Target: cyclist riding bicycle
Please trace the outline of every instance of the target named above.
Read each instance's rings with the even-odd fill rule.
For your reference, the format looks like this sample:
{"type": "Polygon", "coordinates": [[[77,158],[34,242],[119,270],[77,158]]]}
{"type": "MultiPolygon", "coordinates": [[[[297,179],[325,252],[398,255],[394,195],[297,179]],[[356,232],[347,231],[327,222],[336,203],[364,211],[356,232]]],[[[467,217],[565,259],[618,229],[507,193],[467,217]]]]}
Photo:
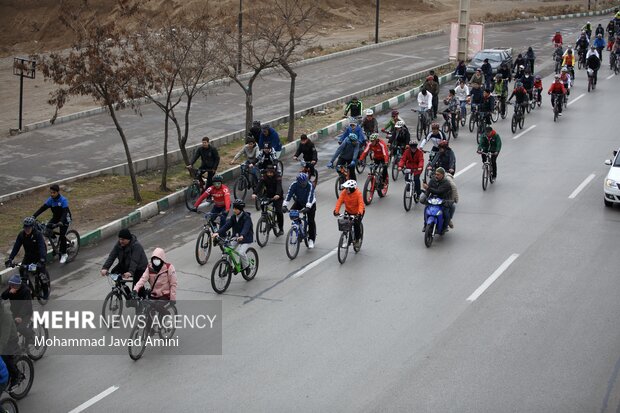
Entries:
{"type": "Polygon", "coordinates": [[[239,199],[233,200],[233,214],[219,230],[218,232],[212,234],[212,238],[225,237],[227,232],[230,228],[234,241],[234,249],[239,255],[241,263],[242,271],[246,271],[249,266],[249,261],[247,255],[247,250],[253,242],[253,226],[251,216],[249,212],[244,211],[246,205],[244,201],[239,199]]]}
{"type": "Polygon", "coordinates": [[[402,121],[402,118],[400,118],[398,110],[392,110],[391,115],[391,117],[384,127],[381,131],[385,133],[392,133],[395,125],[397,121],[402,121]]]}
{"type": "Polygon", "coordinates": [[[492,122],[491,115],[494,109],[495,103],[493,98],[489,89],[485,89],[483,93],[483,98],[479,109],[483,120],[485,124],[491,124],[492,122]]]}
{"type": "Polygon", "coordinates": [[[570,87],[571,89],[573,83],[572,78],[569,72],[568,73],[568,68],[564,67],[563,67],[560,74],[560,78],[566,90],[566,96],[570,96],[570,87]]]}
{"type": "Polygon", "coordinates": [[[355,134],[359,141],[362,148],[366,145],[366,137],[362,128],[353,117],[348,119],[348,127],[344,129],[343,133],[338,137],[338,144],[342,144],[345,139],[351,134],[355,134]]]}
{"type": "Polygon", "coordinates": [[[553,37],[552,38],[552,44],[555,46],[560,45],[560,47],[563,43],[563,39],[560,31],[556,31],[553,37]]]}
{"type": "Polygon", "coordinates": [[[424,160],[423,151],[418,148],[418,143],[414,141],[410,141],[399,162],[399,170],[410,169],[413,176],[415,196],[418,200],[421,193],[420,176],[422,174],[424,166],[424,160]]]}
{"type": "Polygon", "coordinates": [[[582,34],[575,44],[575,49],[580,59],[585,60],[585,55],[588,49],[589,43],[588,37],[587,39],[585,35],[586,34],[582,34]],[[580,56],[584,56],[583,58],[580,56]]]}
{"type": "Polygon", "coordinates": [[[367,109],[365,112],[365,116],[362,122],[362,128],[365,134],[365,136],[369,136],[373,133],[378,133],[378,124],[377,120],[374,116],[374,113],[372,109],[367,109]]]}
{"type": "Polygon", "coordinates": [[[356,117],[360,117],[362,114],[363,109],[363,105],[361,101],[355,96],[353,96],[349,102],[347,104],[345,108],[344,115],[342,116],[346,117],[350,112],[350,116],[355,118],[356,117]]]}
{"type": "Polygon", "coordinates": [[[318,161],[318,155],[315,144],[308,138],[306,134],[302,134],[300,137],[300,143],[293,157],[297,161],[302,154],[304,162],[311,164],[308,167],[310,171],[310,174],[313,174],[315,166],[318,161]]]}
{"type": "Polygon", "coordinates": [[[311,182],[309,182],[307,174],[303,173],[299,173],[296,179],[289,187],[287,194],[283,203],[283,212],[288,212],[288,205],[291,200],[294,201],[291,209],[296,210],[306,209],[306,214],[308,226],[308,248],[314,248],[316,236],[316,224],[315,220],[316,210],[316,202],[315,189],[311,182]]]}
{"type": "Polygon", "coordinates": [[[16,326],[12,315],[5,311],[4,306],[0,305],[0,354],[8,371],[9,380],[6,386],[6,389],[10,389],[18,384],[20,373],[15,363],[16,354],[17,355],[21,354],[16,326]]]}
{"type": "Polygon", "coordinates": [[[480,86],[481,85],[476,84],[472,84],[472,87],[470,91],[470,101],[471,109],[472,113],[474,113],[478,110],[481,103],[482,103],[483,97],[483,91],[480,86]]]}
{"type": "Polygon", "coordinates": [[[423,150],[427,142],[432,142],[433,146],[431,150],[434,156],[438,150],[440,142],[447,140],[445,133],[441,131],[438,123],[434,122],[431,126],[431,131],[421,142],[419,146],[419,150],[423,150]]]}
{"type": "Polygon", "coordinates": [[[567,89],[563,83],[560,75],[555,75],[555,78],[548,91],[548,94],[551,95],[551,102],[552,108],[555,103],[555,99],[560,99],[558,106],[558,113],[561,117],[564,97],[567,93],[567,89]]]}
{"type": "Polygon", "coordinates": [[[220,217],[219,224],[220,228],[225,223],[231,206],[230,190],[227,186],[223,184],[223,178],[220,174],[213,177],[213,185],[207,188],[199,197],[194,204],[194,210],[196,211],[199,205],[206,199],[211,198],[213,201],[213,206],[210,212],[212,214],[210,219],[213,223],[218,215],[220,217]]]}
{"type": "Polygon", "coordinates": [[[530,45],[527,50],[525,55],[526,65],[526,69],[529,69],[530,73],[534,73],[534,65],[536,58],[535,54],[532,47],[530,45]]]}
{"type": "Polygon", "coordinates": [[[611,51],[611,49],[613,45],[615,37],[615,26],[614,19],[611,19],[608,24],[606,28],[606,30],[608,37],[607,50],[611,51]]]}
{"type": "Polygon", "coordinates": [[[435,164],[436,167],[441,167],[451,174],[455,174],[456,162],[456,157],[454,152],[449,146],[448,141],[441,141],[438,146],[438,150],[437,155],[438,158],[435,164]]]}
{"type": "Polygon", "coordinates": [[[542,79],[540,75],[536,75],[534,80],[534,84],[533,86],[536,91],[537,89],[538,94],[537,96],[538,100],[537,103],[540,103],[542,99],[542,94],[543,88],[542,79]]]}
{"type": "Polygon", "coordinates": [[[525,107],[528,103],[528,94],[527,90],[523,87],[523,83],[519,81],[520,82],[516,82],[515,87],[513,91],[508,100],[509,103],[514,96],[516,101],[515,106],[515,110],[517,110],[517,106],[521,106],[522,112],[522,116],[525,112],[525,107]]]}
{"type": "Polygon", "coordinates": [[[207,172],[206,186],[210,186],[212,182],[212,179],[215,174],[220,162],[220,157],[217,149],[210,144],[210,138],[206,136],[202,138],[202,146],[196,150],[187,168],[191,168],[198,159],[201,158],[201,165],[199,169],[199,176],[201,180],[204,173],[207,172]]]}
{"type": "Polygon", "coordinates": [[[60,225],[59,243],[60,261],[61,265],[65,263],[68,257],[66,251],[67,247],[66,242],[66,235],[71,219],[71,212],[70,212],[67,198],[61,195],[59,185],[55,184],[50,186],[50,196],[38,210],[34,212],[33,217],[36,218],[42,213],[48,209],[51,209],[52,213],[52,217],[47,224],[47,229],[51,232],[53,227],[58,224],[60,225]]]}
{"type": "Polygon", "coordinates": [[[342,204],[344,204],[346,213],[355,216],[353,223],[355,241],[354,239],[354,244],[357,249],[360,245],[361,228],[360,223],[362,222],[365,211],[365,207],[361,191],[357,187],[357,182],[354,180],[349,180],[342,184],[342,190],[338,199],[336,202],[333,212],[334,216],[339,216],[342,204]]]}
{"type": "Polygon", "coordinates": [[[246,157],[245,165],[247,165],[251,172],[255,177],[257,181],[259,178],[259,172],[256,166],[258,158],[259,150],[254,139],[252,138],[248,138],[244,146],[233,158],[230,162],[230,164],[234,164],[242,155],[246,157]]]}
{"type": "Polygon", "coordinates": [[[284,232],[283,230],[284,220],[282,208],[283,200],[283,195],[282,178],[277,172],[275,166],[271,165],[266,168],[265,173],[258,184],[255,193],[251,196],[255,200],[259,195],[267,198],[273,201],[273,204],[276,215],[278,230],[275,236],[281,236],[284,232]]]}
{"type": "Polygon", "coordinates": [[[493,92],[499,98],[500,104],[500,113],[503,117],[505,115],[506,105],[506,101],[508,94],[507,80],[503,79],[501,75],[497,74],[495,79],[495,84],[493,92]]]}
{"type": "Polygon", "coordinates": [[[465,61],[461,60],[462,61],[459,61],[456,68],[455,69],[454,73],[455,77],[460,77],[461,79],[465,79],[467,66],[466,67],[465,61]]]}
{"type": "Polygon", "coordinates": [[[449,90],[449,94],[444,100],[444,104],[448,106],[442,113],[451,120],[450,124],[453,131],[458,128],[456,119],[456,115],[459,110],[459,101],[456,96],[456,92],[454,88],[449,90]]]}
{"type": "Polygon", "coordinates": [[[468,99],[470,92],[469,87],[465,84],[465,80],[463,77],[460,81],[458,86],[454,89],[456,97],[458,100],[461,112],[461,116],[464,117],[466,112],[466,107],[468,99]]]}
{"type": "Polygon", "coordinates": [[[395,126],[393,134],[389,137],[388,144],[390,151],[394,151],[397,146],[404,150],[404,147],[411,139],[410,133],[407,127],[403,121],[398,121],[395,126]]]}
{"type": "Polygon", "coordinates": [[[5,267],[13,266],[13,260],[23,246],[24,252],[24,256],[22,259],[22,266],[20,266],[20,274],[23,280],[26,276],[24,266],[31,264],[37,264],[37,271],[41,274],[45,274],[45,267],[47,251],[46,248],[46,243],[41,233],[35,226],[36,221],[34,217],[28,217],[23,220],[23,229],[18,235],[8,258],[5,262],[5,267]]]}
{"type": "Polygon", "coordinates": [[[497,177],[497,158],[501,150],[502,144],[501,137],[491,126],[487,126],[485,132],[486,130],[486,137],[480,140],[477,151],[478,154],[481,154],[483,164],[487,159],[486,153],[491,153],[491,162],[493,171],[492,176],[495,180],[497,177]]]}
{"type": "Polygon", "coordinates": [[[534,78],[531,74],[528,68],[526,70],[523,77],[521,81],[523,83],[523,87],[527,90],[529,98],[529,100],[532,100],[533,96],[534,78]]]}
{"type": "Polygon", "coordinates": [[[437,115],[438,106],[438,102],[439,84],[434,80],[434,76],[430,75],[429,74],[421,88],[428,91],[431,96],[432,116],[433,120],[437,115]]]}
{"type": "Polygon", "coordinates": [[[362,149],[357,135],[351,132],[347,137],[340,145],[332,157],[327,166],[328,168],[332,168],[335,160],[338,158],[338,165],[348,165],[349,175],[350,179],[356,179],[355,168],[359,154],[362,149]]]}
{"type": "Polygon", "coordinates": [[[586,68],[592,71],[593,85],[597,85],[597,78],[598,70],[600,69],[601,65],[601,61],[598,55],[595,51],[594,53],[589,56],[586,61],[586,68]]]}
{"type": "Polygon", "coordinates": [[[116,274],[122,274],[123,278],[132,278],[134,287],[148,266],[148,260],[143,247],[138,241],[136,236],[132,234],[127,228],[120,230],[118,234],[118,243],[116,243],[102,267],[101,272],[101,276],[106,276],[114,261],[118,259],[118,263],[111,271],[116,274]]]}
{"type": "Polygon", "coordinates": [[[431,120],[432,116],[432,104],[433,96],[426,88],[422,87],[420,92],[418,94],[417,99],[420,111],[424,113],[424,117],[425,115],[427,124],[431,120]]]}
{"type": "MultiPolygon", "coordinates": [[[[370,143],[364,150],[360,156],[359,160],[364,161],[369,152],[372,151],[373,155],[373,161],[380,166],[383,179],[383,182],[387,182],[388,178],[388,174],[387,165],[389,161],[389,157],[388,148],[385,142],[381,139],[377,133],[370,134],[370,143]]],[[[382,190],[382,187],[377,188],[382,190]]]]}
{"type": "MultiPolygon", "coordinates": [[[[150,288],[150,298],[154,300],[162,300],[176,302],[176,294],[178,283],[176,271],[174,266],[166,260],[166,255],[164,250],[158,247],[154,249],[147,268],[142,275],[132,290],[144,296],[144,286],[148,281],[150,288]]],[[[155,307],[159,313],[163,316],[168,314],[164,307],[165,303],[159,303],[155,302],[155,307]]]]}
{"type": "Polygon", "coordinates": [[[265,143],[261,150],[258,154],[256,166],[259,170],[259,171],[263,171],[269,165],[277,165],[277,152],[267,143],[265,143]]]}
{"type": "Polygon", "coordinates": [[[13,275],[9,280],[7,289],[0,296],[1,300],[9,300],[10,304],[11,313],[14,319],[17,330],[25,339],[27,344],[33,343],[34,333],[30,325],[30,322],[33,314],[32,297],[29,287],[24,283],[19,275],[13,275]]]}
{"type": "Polygon", "coordinates": [[[606,48],[606,43],[604,39],[602,34],[600,34],[594,39],[593,46],[594,47],[595,47],[598,54],[598,56],[601,60],[602,62],[603,56],[602,51],[606,48]]]}
{"type": "Polygon", "coordinates": [[[279,135],[278,135],[277,131],[268,124],[264,124],[260,126],[262,130],[258,143],[258,148],[264,148],[267,143],[274,151],[275,158],[279,159],[282,148],[279,135]]]}
{"type": "Polygon", "coordinates": [[[581,30],[587,35],[588,39],[591,38],[592,28],[591,23],[589,20],[582,28],[581,30]]]}
{"type": "MultiPolygon", "coordinates": [[[[252,127],[250,128],[248,138],[252,137],[253,138],[255,142],[259,140],[262,131],[261,128],[261,122],[255,119],[252,123],[252,127]]],[[[246,142],[247,144],[247,139],[246,142]]]]}

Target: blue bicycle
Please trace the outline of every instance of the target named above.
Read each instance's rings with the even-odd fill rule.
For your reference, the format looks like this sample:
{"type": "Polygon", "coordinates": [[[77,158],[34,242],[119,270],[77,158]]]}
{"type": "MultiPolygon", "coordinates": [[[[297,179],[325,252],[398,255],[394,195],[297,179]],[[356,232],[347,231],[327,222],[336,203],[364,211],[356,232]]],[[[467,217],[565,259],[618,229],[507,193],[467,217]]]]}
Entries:
{"type": "Polygon", "coordinates": [[[301,240],[305,243],[306,247],[308,247],[308,225],[306,215],[306,207],[301,210],[289,210],[289,216],[292,222],[291,228],[289,230],[286,237],[285,247],[287,256],[292,260],[295,259],[299,252],[301,240]],[[300,217],[300,213],[304,215],[300,217]]]}

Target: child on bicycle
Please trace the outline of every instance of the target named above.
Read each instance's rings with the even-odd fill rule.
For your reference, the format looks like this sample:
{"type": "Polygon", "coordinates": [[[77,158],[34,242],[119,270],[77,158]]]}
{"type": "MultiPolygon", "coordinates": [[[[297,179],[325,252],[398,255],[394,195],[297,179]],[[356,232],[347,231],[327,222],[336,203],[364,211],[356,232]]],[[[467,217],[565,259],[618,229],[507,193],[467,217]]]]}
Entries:
{"type": "Polygon", "coordinates": [[[333,212],[334,216],[339,216],[342,204],[344,203],[346,213],[350,215],[355,216],[355,220],[353,222],[355,237],[354,244],[356,248],[359,248],[361,231],[361,222],[365,213],[365,208],[361,191],[357,187],[357,182],[354,180],[348,180],[343,184],[341,193],[337,201],[333,212]]]}
{"type": "Polygon", "coordinates": [[[224,237],[230,228],[232,231],[232,235],[236,244],[234,248],[239,255],[243,271],[247,270],[249,266],[249,261],[246,253],[253,241],[253,226],[250,213],[244,211],[245,203],[243,200],[237,199],[233,202],[233,214],[219,230],[217,233],[212,234],[212,238],[224,237]]]}
{"type": "Polygon", "coordinates": [[[541,99],[543,87],[542,80],[540,75],[536,75],[535,78],[533,87],[537,90],[537,102],[540,103],[542,98],[541,99]]]}

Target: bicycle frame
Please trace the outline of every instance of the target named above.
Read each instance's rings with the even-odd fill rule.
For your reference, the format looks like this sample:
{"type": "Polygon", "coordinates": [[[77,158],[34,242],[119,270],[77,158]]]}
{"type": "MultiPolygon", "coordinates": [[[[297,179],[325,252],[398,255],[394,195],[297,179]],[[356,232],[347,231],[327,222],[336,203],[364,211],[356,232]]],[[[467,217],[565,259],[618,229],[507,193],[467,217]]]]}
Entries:
{"type": "Polygon", "coordinates": [[[230,245],[234,242],[231,238],[227,238],[219,241],[218,245],[222,251],[222,258],[225,259],[231,263],[233,267],[236,272],[241,272],[241,258],[238,252],[230,245]]]}

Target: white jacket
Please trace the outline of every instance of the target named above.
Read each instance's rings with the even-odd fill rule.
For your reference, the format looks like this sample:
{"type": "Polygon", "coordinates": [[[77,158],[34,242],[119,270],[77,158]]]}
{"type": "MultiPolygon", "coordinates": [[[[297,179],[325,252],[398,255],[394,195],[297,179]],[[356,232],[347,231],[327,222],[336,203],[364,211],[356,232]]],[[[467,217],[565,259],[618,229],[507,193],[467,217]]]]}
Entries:
{"type": "Polygon", "coordinates": [[[417,98],[420,109],[424,109],[424,108],[428,109],[432,109],[432,95],[428,90],[426,96],[420,92],[419,93],[417,98]]]}

